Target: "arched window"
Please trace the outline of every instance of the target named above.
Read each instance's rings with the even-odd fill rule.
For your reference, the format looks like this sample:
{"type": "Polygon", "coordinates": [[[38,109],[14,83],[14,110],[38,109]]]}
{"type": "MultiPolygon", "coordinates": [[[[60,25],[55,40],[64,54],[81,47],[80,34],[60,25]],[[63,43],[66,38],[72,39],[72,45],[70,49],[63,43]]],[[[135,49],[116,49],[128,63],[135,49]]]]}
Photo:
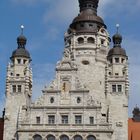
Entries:
{"type": "Polygon", "coordinates": [[[48,135],[47,138],[47,140],[55,140],[55,137],[52,135],[48,135]]]}
{"type": "Polygon", "coordinates": [[[95,43],[95,39],[91,37],[90,36],[87,40],[88,43],[93,43],[94,44],[95,43]]]}
{"type": "Polygon", "coordinates": [[[63,134],[60,138],[60,140],[69,140],[68,136],[64,135],[63,134]]]}
{"type": "Polygon", "coordinates": [[[82,140],[82,137],[80,135],[76,135],[75,137],[74,135],[74,140],[82,140]]]}
{"type": "Polygon", "coordinates": [[[36,135],[32,138],[35,140],[42,140],[42,137],[40,135],[36,135]]]}
{"type": "Polygon", "coordinates": [[[83,44],[84,42],[84,38],[80,37],[76,40],[78,40],[78,44],[83,44]]]}
{"type": "Polygon", "coordinates": [[[96,140],[96,137],[91,135],[87,137],[87,140],[96,140]]]}

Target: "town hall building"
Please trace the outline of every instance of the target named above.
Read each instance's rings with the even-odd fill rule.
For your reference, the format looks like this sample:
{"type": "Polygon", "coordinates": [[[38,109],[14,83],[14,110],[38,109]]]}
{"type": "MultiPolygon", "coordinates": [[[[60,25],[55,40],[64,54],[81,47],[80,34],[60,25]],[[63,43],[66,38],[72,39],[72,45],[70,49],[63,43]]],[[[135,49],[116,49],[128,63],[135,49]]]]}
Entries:
{"type": "Polygon", "coordinates": [[[61,60],[56,63],[56,72],[54,80],[50,84],[42,90],[42,95],[34,102],[32,102],[32,89],[33,85],[32,78],[31,59],[30,53],[26,50],[26,38],[22,33],[17,39],[17,49],[12,54],[7,68],[6,89],[6,100],[4,120],[4,135],[3,140],[128,140],[128,125],[127,121],[128,117],[128,103],[129,91],[128,68],[128,58],[125,49],[123,49],[121,45],[122,41],[122,36],[120,35],[118,30],[112,38],[110,37],[105,24],[102,18],[97,13],[98,4],[99,0],[79,0],[79,6],[80,8],[78,16],[75,17],[69,27],[64,36],[65,46],[63,55],[61,60]],[[113,45],[110,49],[110,43],[112,39],[113,45]]]}

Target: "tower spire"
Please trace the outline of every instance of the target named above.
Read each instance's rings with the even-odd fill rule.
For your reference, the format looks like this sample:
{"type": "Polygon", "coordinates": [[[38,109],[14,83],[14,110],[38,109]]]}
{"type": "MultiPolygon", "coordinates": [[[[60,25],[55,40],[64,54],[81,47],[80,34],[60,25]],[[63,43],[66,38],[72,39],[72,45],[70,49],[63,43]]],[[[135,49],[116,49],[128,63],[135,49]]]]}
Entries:
{"type": "Polygon", "coordinates": [[[97,11],[99,0],[79,0],[80,13],[81,12],[86,10],[87,11],[91,11],[96,15],[97,15],[97,11]]]}
{"type": "Polygon", "coordinates": [[[25,48],[25,47],[27,40],[25,36],[23,34],[24,29],[24,25],[22,25],[20,26],[21,30],[21,34],[17,39],[17,43],[19,48],[22,47],[20,48],[25,48]]]}
{"type": "Polygon", "coordinates": [[[117,47],[121,47],[122,39],[122,37],[119,33],[119,29],[120,25],[118,24],[116,24],[117,31],[115,35],[114,34],[113,39],[114,47],[119,46],[117,47]]]}

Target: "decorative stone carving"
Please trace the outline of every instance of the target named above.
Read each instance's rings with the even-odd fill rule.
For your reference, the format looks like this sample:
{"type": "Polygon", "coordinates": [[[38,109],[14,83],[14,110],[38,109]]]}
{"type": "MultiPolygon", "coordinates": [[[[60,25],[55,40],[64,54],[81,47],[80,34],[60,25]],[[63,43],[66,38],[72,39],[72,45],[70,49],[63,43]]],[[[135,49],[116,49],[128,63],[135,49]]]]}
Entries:
{"type": "Polygon", "coordinates": [[[5,114],[4,119],[4,120],[8,120],[9,122],[10,118],[10,115],[9,114],[5,114]]]}
{"type": "Polygon", "coordinates": [[[91,106],[95,106],[95,102],[92,97],[93,96],[89,96],[87,101],[87,105],[91,106]]]}
{"type": "Polygon", "coordinates": [[[44,99],[41,95],[40,99],[39,97],[35,103],[35,105],[40,106],[42,106],[44,102],[44,99]]]}
{"type": "Polygon", "coordinates": [[[54,80],[51,82],[49,89],[50,88],[51,89],[55,89],[56,88],[56,84],[54,80]]]}
{"type": "Polygon", "coordinates": [[[116,122],[116,126],[118,127],[122,127],[123,125],[123,123],[121,122],[116,122]]]}
{"type": "Polygon", "coordinates": [[[111,135],[113,134],[109,133],[107,134],[108,138],[111,138],[113,136],[111,135]]]}
{"type": "Polygon", "coordinates": [[[76,81],[76,86],[75,84],[76,89],[82,89],[82,86],[79,79],[78,78],[77,76],[76,81]]]}
{"type": "Polygon", "coordinates": [[[70,57],[70,50],[67,48],[65,48],[64,53],[64,57],[65,59],[69,59],[70,57]]]}
{"type": "MultiPolygon", "coordinates": [[[[60,71],[65,70],[77,69],[77,65],[72,61],[64,59],[64,60],[61,61],[57,63],[56,70],[62,70],[60,71]]],[[[69,57],[68,54],[69,56],[68,51],[65,55],[65,57],[69,57]]]]}
{"type": "Polygon", "coordinates": [[[91,96],[89,96],[87,100],[87,105],[90,106],[101,106],[101,103],[100,102],[96,100],[97,101],[93,100],[93,97],[91,96]]]}

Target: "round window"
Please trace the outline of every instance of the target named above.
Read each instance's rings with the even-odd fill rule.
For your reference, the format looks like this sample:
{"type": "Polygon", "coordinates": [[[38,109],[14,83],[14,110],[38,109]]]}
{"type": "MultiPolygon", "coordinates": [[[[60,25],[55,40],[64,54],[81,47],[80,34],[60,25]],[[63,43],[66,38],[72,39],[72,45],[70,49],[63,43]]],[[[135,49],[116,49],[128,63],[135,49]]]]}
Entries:
{"type": "Polygon", "coordinates": [[[51,97],[50,99],[50,103],[54,103],[54,97],[51,97]]]}
{"type": "Polygon", "coordinates": [[[89,65],[89,61],[85,60],[83,60],[82,63],[84,65],[89,65]]]}
{"type": "Polygon", "coordinates": [[[81,98],[79,97],[77,97],[77,103],[80,103],[81,102],[81,98]]]}

